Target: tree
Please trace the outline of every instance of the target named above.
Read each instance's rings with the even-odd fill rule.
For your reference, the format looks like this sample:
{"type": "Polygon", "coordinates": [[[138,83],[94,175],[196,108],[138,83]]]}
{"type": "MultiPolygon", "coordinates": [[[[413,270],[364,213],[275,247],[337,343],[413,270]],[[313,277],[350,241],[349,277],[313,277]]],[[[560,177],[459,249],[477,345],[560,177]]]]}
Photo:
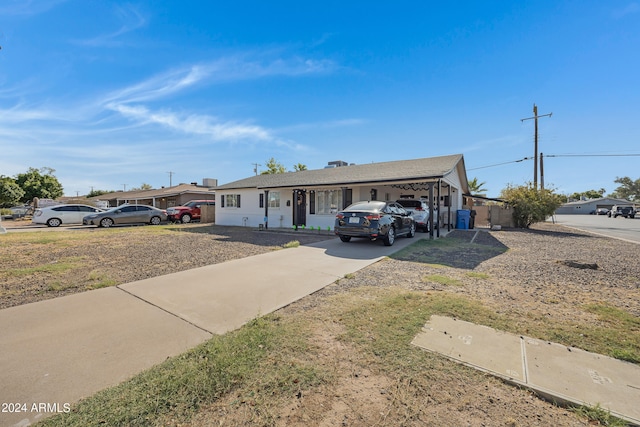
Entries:
{"type": "Polygon", "coordinates": [[[39,169],[33,168],[29,168],[27,172],[16,176],[16,183],[25,193],[21,200],[25,202],[31,202],[35,197],[49,199],[55,199],[60,197],[64,194],[63,187],[54,174],[55,170],[48,167],[44,167],[39,169]]]}
{"type": "Polygon", "coordinates": [[[25,193],[15,181],[15,180],[9,177],[0,176],[0,207],[10,207],[16,205],[24,197],[25,193]]]}
{"type": "Polygon", "coordinates": [[[633,202],[640,201],[640,178],[634,181],[628,177],[621,177],[623,178],[616,177],[615,183],[622,184],[617,188],[616,188],[612,194],[613,197],[619,198],[626,199],[633,202]]]}
{"type": "Polygon", "coordinates": [[[468,182],[468,186],[470,194],[473,195],[478,195],[483,193],[487,191],[483,186],[487,183],[483,182],[479,183],[477,177],[475,177],[470,181],[468,182]]]}
{"type": "Polygon", "coordinates": [[[96,190],[92,190],[92,191],[88,193],[86,197],[88,198],[100,196],[104,194],[107,194],[112,192],[113,191],[96,190]]]}
{"type": "Polygon", "coordinates": [[[302,171],[307,170],[307,166],[303,164],[299,163],[295,165],[294,166],[294,171],[302,171]]]}
{"type": "Polygon", "coordinates": [[[278,162],[272,157],[266,163],[267,170],[261,172],[261,174],[277,174],[283,173],[287,172],[285,166],[278,162]]]}
{"type": "Polygon", "coordinates": [[[150,184],[144,183],[142,183],[140,187],[135,187],[130,189],[130,191],[134,191],[149,190],[153,188],[150,184]]]}
{"type": "Polygon", "coordinates": [[[509,186],[501,191],[501,198],[507,202],[513,209],[513,214],[516,227],[523,228],[528,228],[535,223],[545,221],[547,217],[551,216],[563,202],[563,196],[556,194],[553,190],[547,189],[537,189],[530,183],[524,185],[515,187],[509,186]]]}
{"type": "Polygon", "coordinates": [[[599,190],[589,190],[582,192],[576,192],[569,196],[569,198],[576,200],[580,200],[584,197],[586,199],[595,199],[603,197],[603,196],[606,191],[603,187],[599,190]]]}

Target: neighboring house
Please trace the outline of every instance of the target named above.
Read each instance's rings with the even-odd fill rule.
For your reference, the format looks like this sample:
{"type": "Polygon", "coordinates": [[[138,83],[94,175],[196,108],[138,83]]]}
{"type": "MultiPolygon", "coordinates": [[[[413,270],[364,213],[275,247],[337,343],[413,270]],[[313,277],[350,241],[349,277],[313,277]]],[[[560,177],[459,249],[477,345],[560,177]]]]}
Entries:
{"type": "Polygon", "coordinates": [[[195,183],[187,184],[180,184],[175,186],[157,189],[130,191],[126,192],[120,191],[89,198],[93,203],[108,202],[108,206],[115,207],[125,203],[131,203],[142,204],[156,207],[162,209],[182,205],[194,199],[215,200],[215,193],[214,188],[217,180],[204,179],[204,185],[200,186],[195,183]]]}
{"type": "Polygon", "coordinates": [[[463,194],[469,192],[463,154],[438,157],[357,165],[350,165],[341,161],[332,162],[324,169],[260,175],[254,176],[226,184],[217,187],[216,223],[222,225],[285,228],[304,226],[324,229],[333,228],[336,213],[353,202],[367,200],[394,200],[407,197],[418,198],[431,198],[432,206],[439,206],[441,224],[450,226],[455,223],[455,210],[463,208],[463,194]]]}
{"type": "Polygon", "coordinates": [[[570,202],[564,204],[556,210],[555,214],[590,214],[598,208],[603,208],[610,209],[615,205],[633,205],[633,203],[628,200],[608,197],[600,198],[570,202]]]}

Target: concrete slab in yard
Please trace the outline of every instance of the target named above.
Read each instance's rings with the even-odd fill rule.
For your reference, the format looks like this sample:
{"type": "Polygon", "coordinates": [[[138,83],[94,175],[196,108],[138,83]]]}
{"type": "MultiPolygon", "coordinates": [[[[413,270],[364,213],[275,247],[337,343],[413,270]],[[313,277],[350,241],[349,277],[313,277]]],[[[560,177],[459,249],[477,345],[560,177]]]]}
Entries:
{"type": "Polygon", "coordinates": [[[640,367],[636,365],[609,357],[557,344],[531,339],[526,339],[525,351],[527,363],[529,385],[540,392],[548,391],[552,396],[574,403],[594,405],[599,403],[602,407],[610,409],[613,414],[640,425],[640,367]]]}
{"type": "Polygon", "coordinates": [[[608,357],[557,344],[506,333],[488,327],[446,317],[432,316],[421,332],[413,339],[412,344],[433,352],[441,354],[458,362],[487,372],[528,388],[546,397],[560,402],[591,406],[599,405],[616,416],[640,426],[640,366],[608,357]]]}
{"type": "Polygon", "coordinates": [[[210,338],[210,334],[115,288],[107,288],[0,310],[0,402],[25,404],[27,412],[1,413],[0,425],[28,424],[50,414],[56,404],[58,411],[65,403],[73,403],[100,390],[118,383],[172,356],[176,355],[210,338]],[[34,404],[51,404],[44,411],[32,410],[34,404]]]}
{"type": "Polygon", "coordinates": [[[516,379],[522,381],[525,375],[525,367],[522,360],[520,338],[485,326],[475,325],[467,322],[440,316],[432,316],[430,320],[423,328],[422,332],[413,339],[412,344],[443,355],[472,367],[483,370],[507,379],[516,379]],[[501,351],[487,351],[492,348],[499,349],[501,351]]]}

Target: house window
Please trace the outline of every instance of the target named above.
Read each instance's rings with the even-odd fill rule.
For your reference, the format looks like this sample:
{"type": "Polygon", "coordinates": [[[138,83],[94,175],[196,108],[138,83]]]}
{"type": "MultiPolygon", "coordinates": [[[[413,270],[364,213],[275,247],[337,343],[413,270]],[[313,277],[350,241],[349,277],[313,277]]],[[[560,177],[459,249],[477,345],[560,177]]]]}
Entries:
{"type": "Polygon", "coordinates": [[[259,208],[264,208],[264,193],[260,193],[259,196],[259,208]]]}
{"type": "Polygon", "coordinates": [[[239,208],[241,207],[240,202],[241,199],[240,194],[228,194],[223,198],[224,203],[223,207],[232,208],[239,208]]]}
{"type": "Polygon", "coordinates": [[[342,190],[328,190],[326,191],[316,191],[316,198],[317,201],[316,206],[316,214],[335,214],[341,208],[342,204],[342,190]]]}
{"type": "Polygon", "coordinates": [[[269,208],[273,208],[278,209],[280,208],[280,192],[271,191],[270,193],[269,191],[268,204],[269,208]]]}
{"type": "Polygon", "coordinates": [[[312,214],[316,214],[316,193],[314,190],[310,190],[309,195],[310,193],[309,204],[309,213],[312,214]]]}

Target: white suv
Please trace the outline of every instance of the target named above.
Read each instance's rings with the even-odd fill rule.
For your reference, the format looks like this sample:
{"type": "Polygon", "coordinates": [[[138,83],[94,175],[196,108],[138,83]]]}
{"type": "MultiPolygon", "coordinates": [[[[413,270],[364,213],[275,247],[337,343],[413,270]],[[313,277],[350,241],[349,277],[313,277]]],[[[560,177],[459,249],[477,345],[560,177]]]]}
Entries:
{"type": "Polygon", "coordinates": [[[410,214],[414,219],[416,225],[416,229],[422,229],[422,231],[427,232],[429,231],[429,210],[427,201],[423,199],[399,199],[395,201],[405,208],[410,214]]]}
{"type": "Polygon", "coordinates": [[[82,224],[84,216],[104,211],[103,210],[92,206],[77,204],[65,204],[54,206],[36,209],[33,215],[32,222],[39,224],[45,224],[50,227],[57,227],[63,224],[82,224]]]}

